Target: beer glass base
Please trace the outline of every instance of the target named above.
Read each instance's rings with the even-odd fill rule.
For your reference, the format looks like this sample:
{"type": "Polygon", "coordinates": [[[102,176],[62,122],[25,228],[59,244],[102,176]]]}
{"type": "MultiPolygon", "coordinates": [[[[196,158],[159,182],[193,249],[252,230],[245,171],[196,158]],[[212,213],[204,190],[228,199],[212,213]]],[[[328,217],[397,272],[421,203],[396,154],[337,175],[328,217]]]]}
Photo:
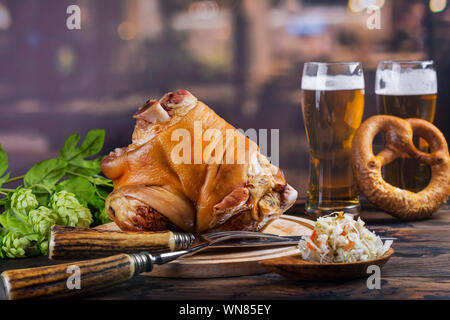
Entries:
{"type": "Polygon", "coordinates": [[[320,206],[311,204],[307,202],[306,203],[305,207],[306,213],[307,215],[316,218],[333,213],[334,212],[341,211],[352,214],[357,218],[358,217],[360,213],[361,207],[359,203],[357,204],[346,205],[338,204],[331,206],[333,207],[327,206],[320,206]]]}

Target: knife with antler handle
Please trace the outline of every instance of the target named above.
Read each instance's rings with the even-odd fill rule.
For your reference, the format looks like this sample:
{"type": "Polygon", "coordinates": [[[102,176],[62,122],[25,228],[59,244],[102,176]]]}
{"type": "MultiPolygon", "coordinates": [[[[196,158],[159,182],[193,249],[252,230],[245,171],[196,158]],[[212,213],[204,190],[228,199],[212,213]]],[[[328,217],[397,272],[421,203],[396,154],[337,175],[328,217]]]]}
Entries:
{"type": "Polygon", "coordinates": [[[192,234],[168,231],[156,232],[128,232],[92,229],[86,228],[66,227],[55,225],[51,227],[49,245],[49,258],[55,260],[77,260],[87,258],[102,257],[111,256],[120,253],[135,253],[145,251],[152,253],[170,252],[187,249],[191,246],[195,238],[192,234]]]}

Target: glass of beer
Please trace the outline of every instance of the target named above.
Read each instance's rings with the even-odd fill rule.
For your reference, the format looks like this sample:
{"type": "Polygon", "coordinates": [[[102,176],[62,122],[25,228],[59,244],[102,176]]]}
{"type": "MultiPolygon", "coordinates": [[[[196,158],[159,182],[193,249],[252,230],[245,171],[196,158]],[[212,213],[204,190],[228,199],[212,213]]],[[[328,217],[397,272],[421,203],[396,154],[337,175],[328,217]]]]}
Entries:
{"type": "MultiPolygon", "coordinates": [[[[433,123],[436,109],[437,87],[437,78],[434,66],[433,61],[384,61],[379,63],[376,74],[375,92],[377,97],[377,105],[379,113],[405,118],[422,118],[433,123]]],[[[431,171],[430,167],[411,158],[398,158],[383,168],[383,176],[385,181],[397,187],[415,192],[422,190],[427,186],[431,178],[431,171]]],[[[421,151],[428,152],[428,146],[424,140],[418,137],[413,137],[414,143],[421,151]]]]}
{"type": "Polygon", "coordinates": [[[352,140],[356,130],[361,125],[364,109],[364,79],[362,67],[359,62],[329,63],[309,62],[304,65],[302,81],[302,111],[310,152],[309,186],[305,208],[307,213],[318,216],[341,210],[358,215],[360,206],[356,181],[353,174],[351,162],[351,152],[352,140]]]}

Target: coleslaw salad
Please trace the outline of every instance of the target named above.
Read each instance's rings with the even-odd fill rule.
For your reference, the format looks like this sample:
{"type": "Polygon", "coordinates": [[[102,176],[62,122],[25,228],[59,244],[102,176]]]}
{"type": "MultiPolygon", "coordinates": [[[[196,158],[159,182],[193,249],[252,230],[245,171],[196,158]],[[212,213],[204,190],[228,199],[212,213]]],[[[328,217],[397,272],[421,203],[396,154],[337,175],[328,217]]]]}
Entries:
{"type": "Polygon", "coordinates": [[[379,236],[365,227],[365,223],[359,217],[356,221],[352,214],[341,212],[336,212],[329,215],[318,218],[311,236],[304,237],[299,242],[298,247],[304,260],[323,263],[345,263],[371,260],[378,258],[387,252],[394,241],[388,239],[383,243],[379,236]]]}

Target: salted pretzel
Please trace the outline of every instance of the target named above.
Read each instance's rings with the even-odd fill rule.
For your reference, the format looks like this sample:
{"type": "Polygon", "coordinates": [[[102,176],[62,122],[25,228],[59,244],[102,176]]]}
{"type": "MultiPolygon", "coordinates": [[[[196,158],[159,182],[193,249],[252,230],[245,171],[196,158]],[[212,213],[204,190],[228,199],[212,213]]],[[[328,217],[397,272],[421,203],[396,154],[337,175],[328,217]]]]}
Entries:
{"type": "Polygon", "coordinates": [[[430,122],[420,119],[402,119],[397,117],[385,115],[377,115],[366,120],[355,133],[352,145],[352,163],[355,176],[361,191],[372,203],[395,217],[405,220],[421,219],[429,216],[448,200],[450,193],[450,158],[447,143],[442,133],[430,122]],[[410,157],[430,166],[432,171],[432,177],[427,187],[417,193],[395,187],[385,181],[382,176],[381,168],[400,157],[410,157]],[[386,132],[386,147],[376,155],[373,154],[372,144],[375,137],[379,132],[386,132]],[[421,152],[413,144],[413,134],[424,139],[429,144],[430,153],[421,152]]]}

